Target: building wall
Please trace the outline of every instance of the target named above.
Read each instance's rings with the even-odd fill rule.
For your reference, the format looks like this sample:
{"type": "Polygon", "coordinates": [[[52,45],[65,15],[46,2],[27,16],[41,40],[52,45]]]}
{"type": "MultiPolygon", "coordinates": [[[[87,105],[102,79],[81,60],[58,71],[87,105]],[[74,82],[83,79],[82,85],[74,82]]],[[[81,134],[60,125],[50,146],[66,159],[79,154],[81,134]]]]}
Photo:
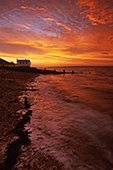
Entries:
{"type": "Polygon", "coordinates": [[[15,66],[22,67],[30,67],[31,62],[28,60],[17,60],[17,65],[15,66]]]}

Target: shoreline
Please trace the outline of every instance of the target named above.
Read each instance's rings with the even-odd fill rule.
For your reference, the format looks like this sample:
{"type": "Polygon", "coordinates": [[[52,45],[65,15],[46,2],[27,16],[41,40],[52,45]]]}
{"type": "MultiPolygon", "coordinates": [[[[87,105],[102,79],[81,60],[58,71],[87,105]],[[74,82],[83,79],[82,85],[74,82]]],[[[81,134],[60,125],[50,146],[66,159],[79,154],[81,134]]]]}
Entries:
{"type": "MultiPolygon", "coordinates": [[[[11,119],[15,118],[15,120],[18,120],[19,116],[18,112],[17,114],[16,112],[21,108],[21,104],[18,97],[22,94],[22,91],[26,90],[26,84],[29,82],[33,81],[37,74],[29,73],[17,72],[6,70],[0,70],[0,104],[0,108],[1,118],[0,120],[2,124],[1,126],[6,123],[11,123],[8,125],[13,127],[13,120],[11,119]],[[7,119],[8,117],[8,121],[7,119]],[[9,122],[6,122],[7,121],[9,122]]],[[[5,131],[10,130],[10,127],[7,128],[9,129],[5,129],[5,131]]],[[[2,134],[3,136],[3,132],[2,130],[2,134]]]]}
{"type": "Polygon", "coordinates": [[[30,106],[29,101],[27,101],[26,106],[29,105],[28,109],[25,106],[25,99],[23,104],[21,104],[18,97],[25,91],[30,89],[26,88],[27,83],[32,82],[38,74],[29,73],[23,72],[18,72],[6,70],[0,70],[0,81],[2,82],[0,85],[0,114],[1,112],[0,127],[1,131],[0,132],[0,169],[5,170],[19,170],[23,168],[27,170],[27,169],[31,168],[32,169],[40,169],[38,170],[44,169],[46,170],[51,169],[62,170],[64,169],[61,163],[56,160],[55,158],[48,154],[38,148],[33,148],[30,141],[29,136],[30,131],[26,131],[25,127],[26,123],[30,121],[30,117],[32,116],[32,110],[30,110],[30,106]]]}
{"type": "Polygon", "coordinates": [[[22,93],[22,91],[26,90],[26,84],[29,82],[33,81],[37,74],[29,73],[16,72],[7,70],[2,70],[1,68],[0,73],[0,112],[0,116],[1,114],[0,121],[0,160],[0,165],[4,158],[4,153],[9,142],[10,143],[14,137],[14,134],[10,133],[10,131],[14,128],[21,117],[21,113],[16,112],[21,109],[21,104],[19,100],[19,95],[23,94],[22,93]]]}
{"type": "Polygon", "coordinates": [[[3,66],[5,67],[0,67],[0,69],[8,70],[18,72],[33,73],[35,73],[43,75],[59,75],[64,74],[62,75],[67,74],[73,74],[76,73],[72,70],[73,71],[68,71],[62,70],[64,71],[58,71],[54,69],[53,70],[44,68],[45,69],[39,69],[35,67],[7,67],[3,66]]]}

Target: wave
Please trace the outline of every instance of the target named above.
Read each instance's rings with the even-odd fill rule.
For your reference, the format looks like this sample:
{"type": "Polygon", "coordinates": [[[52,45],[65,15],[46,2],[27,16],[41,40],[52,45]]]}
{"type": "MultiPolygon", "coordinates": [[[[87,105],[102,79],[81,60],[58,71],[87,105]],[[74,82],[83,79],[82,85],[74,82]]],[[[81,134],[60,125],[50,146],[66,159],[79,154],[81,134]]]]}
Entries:
{"type": "Polygon", "coordinates": [[[34,83],[29,85],[30,87],[33,86],[36,90],[38,86],[38,91],[31,91],[27,92],[32,105],[33,116],[31,122],[28,127],[32,132],[30,137],[32,142],[32,145],[38,148],[44,152],[49,154],[54,157],[59,162],[63,163],[65,170],[75,170],[73,169],[82,170],[112,170],[113,168],[113,129],[113,120],[108,111],[113,111],[112,99],[113,94],[108,92],[112,87],[106,80],[105,84],[107,84],[105,91],[104,90],[104,85],[100,89],[100,79],[97,78],[96,83],[93,78],[89,76],[87,77],[76,75],[72,75],[62,76],[41,76],[36,79],[34,83]],[[106,112],[102,111],[106,108],[106,112]],[[98,108],[101,107],[101,109],[98,108]]]}

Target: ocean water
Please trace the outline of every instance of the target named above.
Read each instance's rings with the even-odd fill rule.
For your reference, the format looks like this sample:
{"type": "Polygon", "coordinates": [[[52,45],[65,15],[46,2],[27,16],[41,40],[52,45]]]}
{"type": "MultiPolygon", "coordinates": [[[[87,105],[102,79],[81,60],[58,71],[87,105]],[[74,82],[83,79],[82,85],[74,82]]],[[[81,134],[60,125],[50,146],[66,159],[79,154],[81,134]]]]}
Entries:
{"type": "MultiPolygon", "coordinates": [[[[64,169],[69,170],[113,170],[113,67],[71,67],[69,68],[65,68],[66,71],[73,70],[77,73],[73,74],[61,75],[43,75],[36,77],[35,81],[29,84],[28,83],[28,88],[35,89],[32,91],[27,91],[26,95],[28,95],[31,104],[31,108],[33,112],[32,118],[30,123],[25,127],[31,131],[30,137],[32,146],[36,147],[44,152],[49,154],[64,165],[64,169]]],[[[65,69],[63,68],[56,68],[59,69],[65,69]]]]}

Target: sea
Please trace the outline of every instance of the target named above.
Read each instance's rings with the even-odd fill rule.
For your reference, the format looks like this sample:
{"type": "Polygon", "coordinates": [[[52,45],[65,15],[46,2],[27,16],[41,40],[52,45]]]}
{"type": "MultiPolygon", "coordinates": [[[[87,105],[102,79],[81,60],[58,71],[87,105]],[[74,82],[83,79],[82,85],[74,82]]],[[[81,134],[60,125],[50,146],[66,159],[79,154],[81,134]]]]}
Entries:
{"type": "Polygon", "coordinates": [[[28,129],[31,133],[30,135],[31,145],[49,154],[61,163],[63,164],[65,170],[113,170],[113,67],[59,67],[54,69],[58,71],[64,70],[67,71],[74,71],[74,74],[48,75],[43,75],[37,76],[33,82],[27,85],[30,90],[27,91],[25,95],[27,95],[31,104],[32,116],[30,123],[26,125],[26,129],[28,129]]]}

